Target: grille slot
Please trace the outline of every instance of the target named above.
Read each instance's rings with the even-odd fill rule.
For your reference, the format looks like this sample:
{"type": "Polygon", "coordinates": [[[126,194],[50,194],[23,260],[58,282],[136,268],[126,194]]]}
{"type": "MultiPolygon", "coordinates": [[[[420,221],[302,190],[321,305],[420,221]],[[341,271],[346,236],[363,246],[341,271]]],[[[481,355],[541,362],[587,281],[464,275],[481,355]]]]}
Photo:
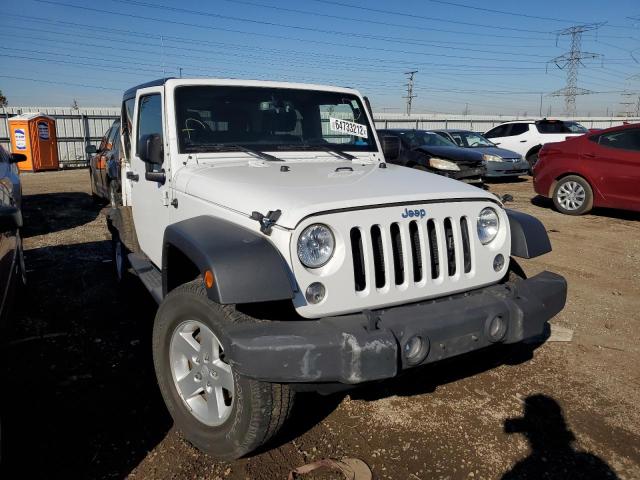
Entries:
{"type": "Polygon", "coordinates": [[[409,233],[410,237],[413,271],[413,279],[415,283],[419,282],[423,279],[422,260],[422,253],[420,235],[418,225],[416,221],[411,221],[409,224],[409,233]]]}
{"type": "Polygon", "coordinates": [[[450,217],[446,217],[444,221],[445,240],[446,252],[447,256],[448,274],[450,276],[454,276],[456,272],[455,244],[454,236],[451,219],[450,217]]]}
{"type": "Polygon", "coordinates": [[[429,239],[429,247],[431,267],[431,275],[432,279],[439,278],[440,274],[440,270],[439,253],[437,237],[435,221],[430,219],[427,223],[427,231],[429,239]]]}
{"type": "Polygon", "coordinates": [[[462,239],[463,257],[464,272],[468,274],[471,270],[471,254],[469,234],[468,227],[468,222],[467,217],[461,217],[460,222],[460,226],[462,239]]]}
{"type": "Polygon", "coordinates": [[[366,289],[366,280],[362,234],[359,228],[356,227],[351,229],[350,235],[353,261],[354,273],[355,290],[360,292],[366,289]]]}
{"type": "Polygon", "coordinates": [[[401,233],[398,223],[392,223],[390,229],[393,258],[394,270],[395,284],[400,285],[404,283],[404,274],[403,255],[401,233]]]}
{"type": "Polygon", "coordinates": [[[385,266],[384,253],[383,249],[382,234],[380,227],[381,226],[375,225],[371,227],[371,238],[374,263],[375,283],[377,288],[382,288],[386,285],[385,266]]]}

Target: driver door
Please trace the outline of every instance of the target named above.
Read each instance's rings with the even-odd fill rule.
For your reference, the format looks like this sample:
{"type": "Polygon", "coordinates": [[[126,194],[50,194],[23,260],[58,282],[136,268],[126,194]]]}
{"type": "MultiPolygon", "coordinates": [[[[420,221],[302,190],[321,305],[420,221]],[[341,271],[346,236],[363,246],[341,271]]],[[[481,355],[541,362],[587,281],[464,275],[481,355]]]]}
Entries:
{"type": "Polygon", "coordinates": [[[167,141],[166,126],[164,120],[164,87],[152,87],[139,90],[136,95],[136,101],[133,120],[133,134],[131,138],[131,170],[125,181],[130,182],[132,210],[137,237],[142,251],[156,266],[160,267],[162,262],[162,248],[164,231],[169,222],[169,190],[170,176],[169,147],[167,141]],[[163,163],[159,165],[146,164],[140,157],[141,139],[147,135],[160,134],[163,146],[163,163]],[[167,181],[163,183],[145,178],[145,173],[149,171],[161,171],[165,171],[167,181]]]}

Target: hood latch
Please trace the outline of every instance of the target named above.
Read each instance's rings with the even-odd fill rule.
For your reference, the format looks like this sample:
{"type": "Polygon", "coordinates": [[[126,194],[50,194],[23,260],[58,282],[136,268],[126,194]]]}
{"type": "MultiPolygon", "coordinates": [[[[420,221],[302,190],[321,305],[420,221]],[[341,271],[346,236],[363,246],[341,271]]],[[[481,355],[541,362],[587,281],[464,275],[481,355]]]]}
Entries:
{"type": "Polygon", "coordinates": [[[267,215],[264,215],[259,212],[255,211],[252,212],[251,217],[254,220],[258,221],[260,224],[260,230],[263,234],[267,235],[271,235],[273,225],[275,225],[277,221],[280,217],[282,213],[280,209],[268,212],[267,215]]]}

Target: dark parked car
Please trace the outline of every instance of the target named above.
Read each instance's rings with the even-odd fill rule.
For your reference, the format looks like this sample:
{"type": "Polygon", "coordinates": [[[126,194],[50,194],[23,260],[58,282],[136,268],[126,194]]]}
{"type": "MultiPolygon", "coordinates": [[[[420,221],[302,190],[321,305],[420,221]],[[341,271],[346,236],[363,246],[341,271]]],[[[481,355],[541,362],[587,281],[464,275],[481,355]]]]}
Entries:
{"type": "Polygon", "coordinates": [[[92,145],[88,146],[86,151],[90,154],[95,154],[90,158],[89,165],[92,196],[96,199],[101,198],[109,201],[113,207],[121,203],[121,187],[120,174],[121,148],[120,121],[116,120],[105,134],[97,148],[92,145]]]}
{"type": "Polygon", "coordinates": [[[431,172],[468,183],[481,184],[486,171],[481,153],[461,148],[450,141],[433,132],[424,130],[398,129],[383,129],[378,131],[379,137],[397,137],[400,141],[400,148],[399,155],[395,158],[386,158],[392,163],[431,172]]]}
{"type": "Polygon", "coordinates": [[[462,148],[472,148],[476,151],[482,154],[487,170],[485,177],[490,178],[510,177],[513,178],[522,175],[528,174],[530,169],[529,163],[523,159],[521,155],[513,151],[498,147],[492,142],[479,133],[465,130],[447,129],[433,131],[462,148]]]}
{"type": "Polygon", "coordinates": [[[539,159],[534,168],[534,187],[536,192],[542,196],[552,198],[557,209],[564,214],[577,215],[586,213],[593,207],[606,207],[640,211],[640,124],[630,124],[606,129],[569,139],[563,142],[546,144],[540,152],[539,159]]]}
{"type": "Polygon", "coordinates": [[[23,154],[9,154],[0,145],[0,327],[4,327],[16,287],[26,282],[22,244],[20,229],[22,225],[21,194],[21,185],[16,164],[27,159],[23,154]]]}

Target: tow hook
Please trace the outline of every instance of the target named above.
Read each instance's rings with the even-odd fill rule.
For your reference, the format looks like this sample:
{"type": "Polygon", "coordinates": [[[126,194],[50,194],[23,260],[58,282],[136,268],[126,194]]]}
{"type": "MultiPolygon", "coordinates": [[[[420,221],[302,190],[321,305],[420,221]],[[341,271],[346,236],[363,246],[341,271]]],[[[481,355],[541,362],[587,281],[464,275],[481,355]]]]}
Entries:
{"type": "Polygon", "coordinates": [[[260,230],[263,234],[267,235],[271,235],[273,225],[275,225],[277,221],[280,217],[282,212],[279,209],[274,211],[269,211],[266,216],[256,211],[252,212],[251,217],[254,220],[258,221],[260,224],[260,230]]]}

